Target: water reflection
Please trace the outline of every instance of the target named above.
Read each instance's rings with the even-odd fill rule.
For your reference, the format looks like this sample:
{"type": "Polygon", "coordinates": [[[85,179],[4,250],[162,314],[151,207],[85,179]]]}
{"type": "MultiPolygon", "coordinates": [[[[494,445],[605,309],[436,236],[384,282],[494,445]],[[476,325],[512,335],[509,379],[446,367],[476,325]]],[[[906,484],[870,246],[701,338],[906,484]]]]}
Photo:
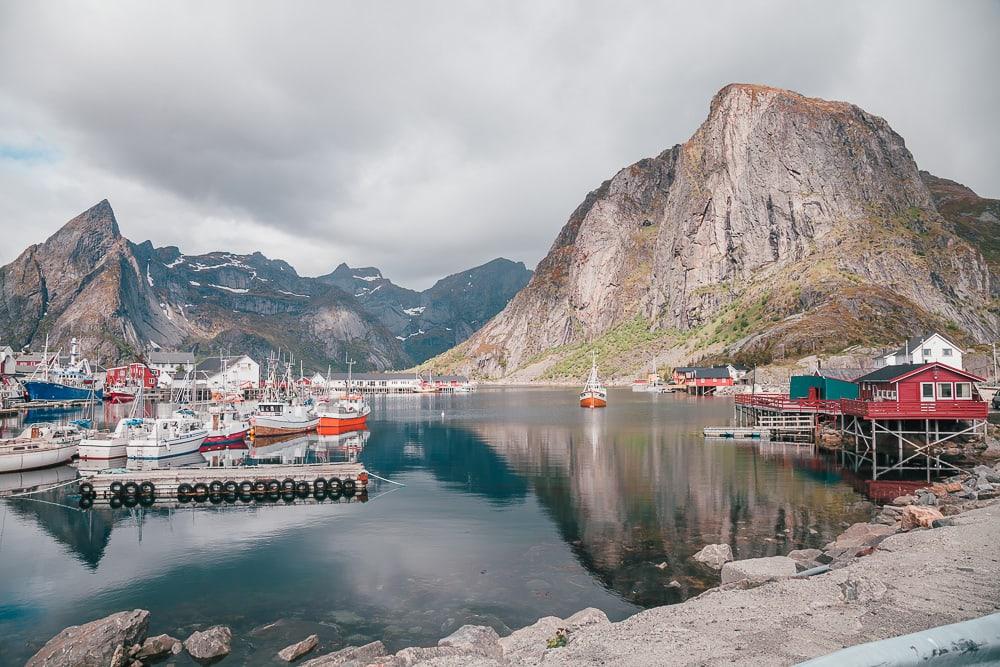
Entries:
{"type": "MultiPolygon", "coordinates": [[[[485,623],[503,632],[546,615],[566,616],[585,606],[597,606],[618,619],[642,606],[673,602],[702,591],[718,579],[690,562],[690,555],[706,543],[729,542],[739,557],[763,556],[825,543],[861,514],[858,495],[826,463],[804,448],[705,443],[699,432],[704,425],[726,423],[731,407],[726,401],[612,392],[612,407],[605,411],[579,410],[573,389],[484,390],[475,395],[375,398],[368,432],[254,442],[249,449],[218,453],[228,465],[358,459],[375,473],[408,485],[366,504],[247,504],[79,510],[23,501],[5,502],[6,526],[0,554],[0,653],[22,663],[36,646],[63,627],[128,607],[153,610],[153,631],[185,635],[196,624],[231,624],[239,637],[232,660],[245,663],[252,647],[270,653],[315,631],[325,650],[382,638],[391,647],[431,643],[464,623],[485,623]]],[[[58,490],[44,499],[71,504],[58,490]]]]}

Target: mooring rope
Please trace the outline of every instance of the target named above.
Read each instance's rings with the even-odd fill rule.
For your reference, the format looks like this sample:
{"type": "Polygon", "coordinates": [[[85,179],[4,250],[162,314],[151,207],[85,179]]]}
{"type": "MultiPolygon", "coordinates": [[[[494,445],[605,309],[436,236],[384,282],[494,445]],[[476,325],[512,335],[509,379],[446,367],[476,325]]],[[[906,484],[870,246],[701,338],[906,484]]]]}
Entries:
{"type": "Polygon", "coordinates": [[[406,487],[406,484],[398,482],[388,479],[378,476],[380,475],[375,474],[370,471],[367,471],[369,476],[382,481],[397,485],[402,487],[406,487]]]}
{"type": "Polygon", "coordinates": [[[13,498],[27,496],[48,491],[75,483],[81,482],[91,478],[92,477],[79,477],[57,485],[45,487],[45,488],[5,496],[5,498],[13,498]]]}

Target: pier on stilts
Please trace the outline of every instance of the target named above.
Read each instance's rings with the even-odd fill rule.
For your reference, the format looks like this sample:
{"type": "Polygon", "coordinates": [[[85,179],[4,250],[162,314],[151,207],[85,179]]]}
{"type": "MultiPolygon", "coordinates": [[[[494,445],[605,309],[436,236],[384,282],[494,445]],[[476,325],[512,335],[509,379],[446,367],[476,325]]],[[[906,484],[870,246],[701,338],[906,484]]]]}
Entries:
{"type": "Polygon", "coordinates": [[[838,455],[841,464],[860,475],[863,468],[871,480],[897,475],[920,473],[928,482],[933,477],[960,472],[961,468],[947,459],[951,455],[960,454],[962,444],[986,438],[989,407],[974,388],[983,378],[940,363],[892,366],[879,369],[857,379],[858,398],[820,399],[812,393],[807,398],[792,398],[787,394],[744,394],[735,396],[734,427],[726,427],[731,431],[767,432],[773,440],[785,438],[804,443],[819,443],[822,432],[828,431],[839,440],[838,455]]]}

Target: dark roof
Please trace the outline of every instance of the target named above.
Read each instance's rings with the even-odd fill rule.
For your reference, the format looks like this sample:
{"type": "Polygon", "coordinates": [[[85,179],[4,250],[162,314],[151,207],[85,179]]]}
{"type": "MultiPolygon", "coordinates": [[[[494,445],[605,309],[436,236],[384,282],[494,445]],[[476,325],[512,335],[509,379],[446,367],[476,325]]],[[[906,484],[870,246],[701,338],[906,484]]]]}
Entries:
{"type": "MultiPolygon", "coordinates": [[[[352,373],[352,381],[368,381],[407,380],[419,380],[420,378],[411,373],[352,373]]],[[[346,381],[348,378],[348,373],[331,373],[328,379],[335,381],[346,381]]]]}
{"type": "Polygon", "coordinates": [[[157,351],[150,351],[147,356],[150,364],[187,364],[194,363],[195,357],[193,353],[189,352],[157,351]]]}
{"type": "Polygon", "coordinates": [[[854,380],[859,383],[864,382],[889,382],[929,364],[899,364],[897,365],[888,365],[870,372],[854,380]]]}
{"type": "Polygon", "coordinates": [[[859,383],[866,382],[894,382],[923,369],[935,367],[944,369],[964,376],[975,382],[980,382],[984,379],[969,372],[946,365],[938,362],[923,364],[910,364],[890,365],[875,370],[859,378],[855,382],[859,383]]]}
{"type": "Polygon", "coordinates": [[[731,378],[728,367],[714,367],[712,368],[695,368],[691,371],[695,378],[703,378],[707,379],[712,378],[731,378]]]}
{"type": "Polygon", "coordinates": [[[887,356],[890,354],[894,356],[904,355],[922,347],[924,342],[935,335],[939,336],[955,348],[961,350],[953,341],[942,334],[938,332],[931,332],[926,334],[918,336],[912,336],[907,339],[904,345],[891,352],[887,353],[881,356],[887,356]]]}
{"type": "MultiPolygon", "coordinates": [[[[208,357],[197,364],[195,371],[198,372],[215,373],[222,370],[222,359],[219,357],[208,357]]],[[[235,356],[226,357],[227,364],[240,359],[248,355],[233,355],[235,356]]]]}

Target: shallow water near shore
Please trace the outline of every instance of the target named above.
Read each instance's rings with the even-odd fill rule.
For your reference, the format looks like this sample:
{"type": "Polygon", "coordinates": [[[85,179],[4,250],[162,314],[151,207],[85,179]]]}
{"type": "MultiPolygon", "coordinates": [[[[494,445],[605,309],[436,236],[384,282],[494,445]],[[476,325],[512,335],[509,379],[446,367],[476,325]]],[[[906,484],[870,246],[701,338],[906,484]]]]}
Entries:
{"type": "MultiPolygon", "coordinates": [[[[738,558],[783,554],[795,548],[822,547],[852,522],[868,518],[861,499],[832,463],[807,447],[704,442],[700,428],[730,422],[731,399],[641,394],[612,388],[608,410],[580,410],[573,388],[484,388],[472,395],[376,396],[363,449],[355,455],[374,473],[407,485],[378,484],[364,503],[272,504],[77,510],[74,484],[27,499],[0,502],[0,663],[21,664],[59,630],[129,608],[151,610],[150,635],[165,632],[183,639],[193,630],[224,623],[234,630],[233,662],[267,663],[280,648],[316,632],[321,652],[381,638],[392,651],[410,645],[429,645],[466,623],[491,625],[502,635],[546,615],[564,616],[593,605],[616,621],[647,607],[679,602],[717,584],[719,577],[689,559],[705,543],[729,542],[738,558]]],[[[325,443],[313,436],[286,443],[297,452],[325,443]]],[[[30,416],[34,421],[73,419],[74,413],[30,416]]],[[[76,472],[65,468],[46,471],[54,479],[70,479],[76,472]]],[[[171,662],[187,665],[184,654],[171,662]]]]}

